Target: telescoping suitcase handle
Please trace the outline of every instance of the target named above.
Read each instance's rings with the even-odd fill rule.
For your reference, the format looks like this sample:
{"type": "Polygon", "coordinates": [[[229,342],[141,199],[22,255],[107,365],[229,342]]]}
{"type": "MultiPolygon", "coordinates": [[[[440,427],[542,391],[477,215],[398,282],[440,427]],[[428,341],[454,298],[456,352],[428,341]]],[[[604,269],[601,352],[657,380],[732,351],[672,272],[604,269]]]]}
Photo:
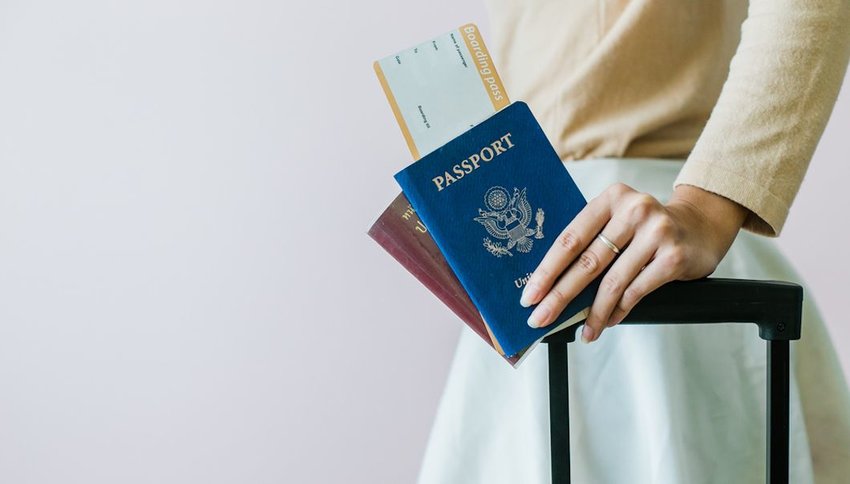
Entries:
{"type": "MultiPolygon", "coordinates": [[[[694,281],[668,283],[645,297],[620,324],[695,324],[736,322],[757,324],[759,328],[759,336],[767,342],[767,449],[766,482],[770,484],[787,484],[789,480],[789,340],[799,340],[801,332],[803,290],[799,285],[783,282],[711,278],[694,281]]],[[[576,331],[581,325],[577,324],[545,338],[543,342],[549,345],[550,435],[553,484],[568,484],[570,480],[569,406],[568,393],[568,343],[575,341],[576,331]]]]}

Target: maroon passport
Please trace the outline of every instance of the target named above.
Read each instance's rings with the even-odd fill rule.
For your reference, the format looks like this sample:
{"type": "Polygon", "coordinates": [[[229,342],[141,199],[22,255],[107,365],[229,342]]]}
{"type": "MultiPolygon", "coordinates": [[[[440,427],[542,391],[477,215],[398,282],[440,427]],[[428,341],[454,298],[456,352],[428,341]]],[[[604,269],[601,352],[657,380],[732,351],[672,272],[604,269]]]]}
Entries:
{"type": "Polygon", "coordinates": [[[369,235],[435,295],[475,332],[514,367],[520,359],[523,353],[510,357],[506,357],[500,347],[496,344],[478,310],[448,264],[444,257],[402,192],[394,200],[381,215],[368,231],[369,235]]]}

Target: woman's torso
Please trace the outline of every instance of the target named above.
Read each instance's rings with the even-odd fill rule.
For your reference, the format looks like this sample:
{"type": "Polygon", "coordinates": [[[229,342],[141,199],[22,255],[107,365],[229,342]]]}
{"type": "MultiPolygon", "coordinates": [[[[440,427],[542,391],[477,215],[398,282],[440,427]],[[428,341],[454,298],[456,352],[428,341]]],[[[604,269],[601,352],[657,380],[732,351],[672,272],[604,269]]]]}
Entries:
{"type": "Polygon", "coordinates": [[[728,67],[740,39],[740,27],[746,15],[747,3],[737,0],[700,1],[694,0],[488,0],[494,37],[493,50],[511,98],[527,101],[563,160],[603,157],[642,157],[685,158],[694,146],[716,102],[728,73],[728,67]]]}

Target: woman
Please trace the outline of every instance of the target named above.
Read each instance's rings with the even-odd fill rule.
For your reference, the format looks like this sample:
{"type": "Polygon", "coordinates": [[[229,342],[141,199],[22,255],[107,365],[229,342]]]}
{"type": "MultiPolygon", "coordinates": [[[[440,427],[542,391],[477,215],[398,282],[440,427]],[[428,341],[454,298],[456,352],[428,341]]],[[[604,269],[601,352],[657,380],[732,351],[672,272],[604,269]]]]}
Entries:
{"type": "MultiPolygon", "coordinates": [[[[543,327],[595,276],[605,274],[581,336],[588,344],[570,350],[572,475],[578,483],[737,483],[764,482],[764,345],[750,325],[717,325],[706,327],[614,327],[643,296],[666,282],[707,276],[799,280],[768,238],[779,234],[840,88],[850,53],[850,3],[845,0],[753,0],[697,1],[675,0],[524,1],[490,0],[495,52],[509,93],[529,104],[590,203],[564,231],[533,274],[519,303],[536,306],[528,324],[543,327]]],[[[420,472],[420,483],[549,483],[548,410],[545,347],[539,347],[518,370],[513,370],[466,331],[461,339],[420,472]]],[[[850,475],[850,398],[829,337],[815,309],[806,302],[802,340],[792,346],[791,483],[844,483],[850,475]]]]}

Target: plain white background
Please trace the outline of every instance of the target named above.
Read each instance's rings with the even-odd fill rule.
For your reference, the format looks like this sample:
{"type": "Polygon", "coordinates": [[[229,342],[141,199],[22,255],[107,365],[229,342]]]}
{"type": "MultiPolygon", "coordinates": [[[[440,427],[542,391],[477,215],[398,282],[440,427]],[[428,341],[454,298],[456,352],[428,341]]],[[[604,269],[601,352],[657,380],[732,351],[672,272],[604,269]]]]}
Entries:
{"type": "MultiPolygon", "coordinates": [[[[0,483],[401,483],[413,481],[461,324],[364,233],[399,190],[390,176],[410,158],[372,71],[371,61],[472,20],[487,32],[485,7],[477,0],[398,3],[386,0],[343,3],[312,2],[151,0],[141,2],[0,0],[0,483]]],[[[846,86],[779,243],[813,290],[840,350],[845,369],[850,371],[850,330],[846,309],[849,264],[846,197],[850,166],[850,84],[846,86]]]]}

